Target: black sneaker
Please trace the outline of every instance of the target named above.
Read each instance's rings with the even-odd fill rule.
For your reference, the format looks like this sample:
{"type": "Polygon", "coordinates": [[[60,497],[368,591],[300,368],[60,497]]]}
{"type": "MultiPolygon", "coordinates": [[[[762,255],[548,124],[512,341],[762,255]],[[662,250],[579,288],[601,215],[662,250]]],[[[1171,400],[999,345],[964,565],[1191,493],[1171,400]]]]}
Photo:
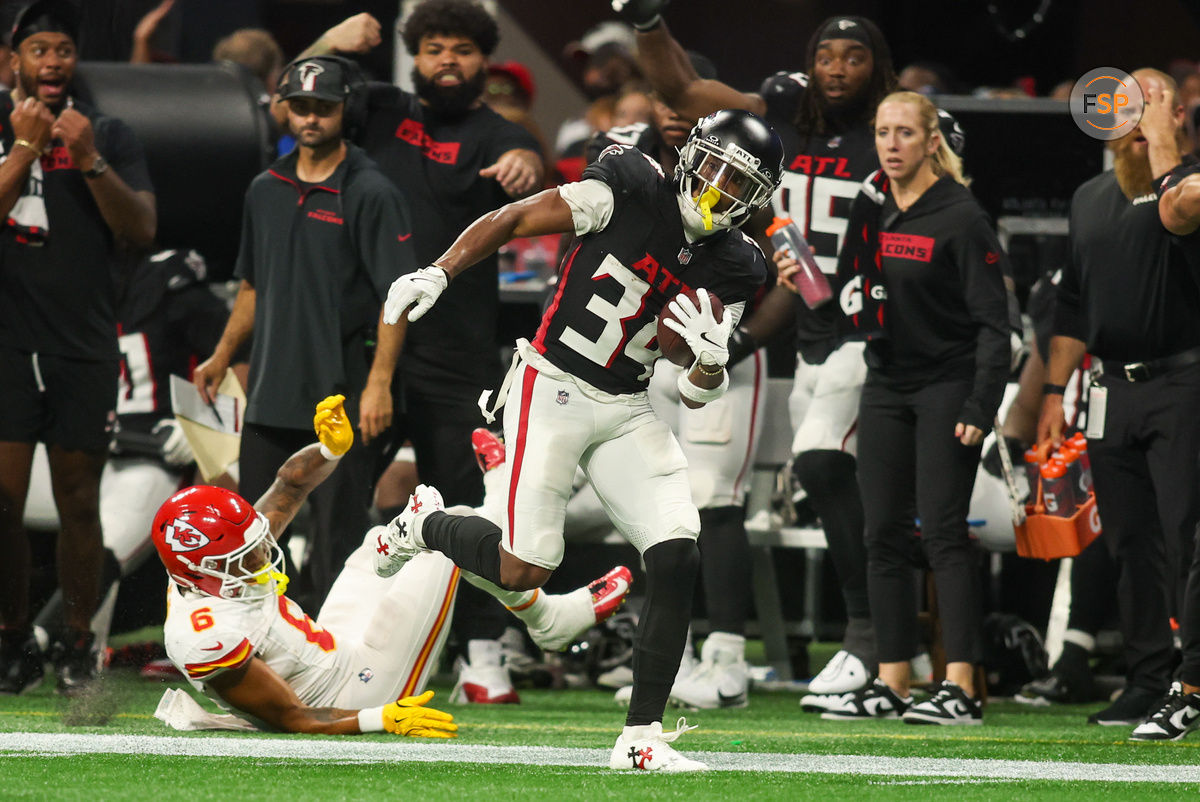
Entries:
{"type": "Polygon", "coordinates": [[[933,689],[933,693],[930,698],[909,708],[902,716],[903,721],[910,724],[956,725],[982,725],[982,707],[979,701],[967,695],[961,687],[947,679],[933,689]]]}
{"type": "Polygon", "coordinates": [[[913,702],[911,695],[905,698],[900,697],[882,681],[877,678],[870,685],[859,691],[843,695],[821,713],[821,718],[827,720],[859,720],[896,719],[907,710],[913,702]]]}
{"type": "Polygon", "coordinates": [[[1200,726],[1200,694],[1183,692],[1181,683],[1174,682],[1168,695],[1162,699],[1161,706],[1136,728],[1130,736],[1130,740],[1139,741],[1175,741],[1183,739],[1190,731],[1200,726]]]}
{"type": "Polygon", "coordinates": [[[1087,720],[1089,724],[1096,724],[1104,726],[1137,726],[1159,708],[1162,695],[1139,687],[1127,687],[1116,700],[1106,708],[1089,716],[1087,720]]]}
{"type": "Polygon", "coordinates": [[[15,638],[0,638],[0,694],[16,695],[35,689],[42,681],[44,674],[44,655],[34,635],[30,633],[21,640],[19,636],[15,638]]]}
{"type": "Polygon", "coordinates": [[[1047,676],[1026,683],[1015,697],[1016,701],[1032,704],[1077,704],[1095,701],[1097,696],[1094,679],[1089,668],[1085,665],[1082,669],[1076,665],[1066,665],[1060,660],[1047,676]]]}
{"type": "Polygon", "coordinates": [[[97,678],[99,661],[97,652],[94,647],[95,635],[90,632],[82,633],[66,632],[55,648],[55,666],[57,677],[57,689],[60,694],[71,696],[81,693],[97,678]]]}

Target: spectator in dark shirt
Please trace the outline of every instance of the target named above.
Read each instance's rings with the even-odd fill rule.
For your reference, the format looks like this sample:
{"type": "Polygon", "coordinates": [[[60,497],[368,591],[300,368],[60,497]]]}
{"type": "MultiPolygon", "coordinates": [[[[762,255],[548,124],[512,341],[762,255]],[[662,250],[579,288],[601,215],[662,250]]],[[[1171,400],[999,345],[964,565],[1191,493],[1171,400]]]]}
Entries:
{"type": "Polygon", "coordinates": [[[1038,441],[1063,439],[1062,389],[1086,352],[1102,364],[1102,374],[1089,391],[1088,448],[1098,509],[1106,542],[1118,564],[1117,594],[1126,663],[1126,689],[1111,705],[1088,718],[1091,723],[1135,726],[1156,708],[1169,686],[1175,658],[1169,619],[1180,612],[1178,597],[1200,514],[1197,462],[1200,446],[1200,318],[1200,291],[1195,270],[1196,236],[1163,227],[1155,188],[1181,163],[1186,141],[1182,133],[1182,108],[1162,97],[1174,82],[1154,69],[1133,72],[1149,102],[1141,123],[1125,136],[1107,143],[1114,157],[1114,168],[1086,182],[1074,193],[1070,212],[1068,261],[1060,285],[1038,441]]]}
{"type": "Polygon", "coordinates": [[[103,545],[98,505],[100,480],[115,415],[118,369],[117,331],[110,257],[116,243],[145,248],[154,239],[156,224],[154,198],[140,145],[124,122],[102,114],[73,97],[77,20],[70,2],[39,0],[18,14],[11,39],[18,79],[14,93],[0,97],[0,117],[7,122],[0,136],[0,218],[7,220],[0,238],[0,402],[6,412],[0,420],[0,693],[19,693],[40,681],[44,658],[31,634],[28,595],[31,559],[22,520],[35,442],[47,444],[54,493],[62,523],[58,543],[58,576],[65,603],[65,625],[57,658],[58,690],[72,694],[90,681],[98,665],[89,624],[97,605],[103,545]]]}

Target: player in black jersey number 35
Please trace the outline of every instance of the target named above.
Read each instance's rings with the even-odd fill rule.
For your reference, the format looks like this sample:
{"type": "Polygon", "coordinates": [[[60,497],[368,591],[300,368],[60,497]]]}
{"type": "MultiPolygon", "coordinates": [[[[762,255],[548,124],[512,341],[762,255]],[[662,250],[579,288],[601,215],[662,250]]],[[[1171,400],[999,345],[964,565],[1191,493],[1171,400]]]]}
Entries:
{"type": "MultiPolygon", "coordinates": [[[[417,516],[410,527],[391,527],[387,551],[376,558],[382,571],[424,550],[440,550],[461,567],[510,590],[542,586],[562,559],[564,511],[577,465],[583,469],[615,526],[642,553],[648,586],[634,658],[634,687],[625,727],[612,751],[611,768],[693,772],[707,767],[678,753],[669,744],[687,729],[684,722],[673,732],[662,731],[662,716],[684,647],[698,562],[699,515],[691,497],[683,452],[668,426],[653,413],[645,390],[659,351],[655,338],[658,315],[679,292],[695,288],[700,303],[673,302],[680,332],[697,358],[676,384],[685,403],[696,407],[721,396],[727,386],[728,335],[768,272],[762,251],[736,228],[767,203],[779,180],[784,148],[772,128],[748,111],[722,110],[699,121],[683,146],[673,180],[637,149],[614,145],[584,171],[583,179],[509,205],[474,222],[434,264],[395,281],[385,305],[384,321],[394,324],[408,308],[410,322],[430,308],[451,279],[513,238],[572,231],[578,238],[562,263],[557,289],[533,341],[518,340],[518,354],[494,405],[504,404],[504,433],[509,446],[507,510],[501,533],[434,512],[417,516]],[[721,299],[725,312],[719,323],[712,314],[708,294],[721,299]]],[[[415,505],[437,495],[418,487],[415,505]]]]}

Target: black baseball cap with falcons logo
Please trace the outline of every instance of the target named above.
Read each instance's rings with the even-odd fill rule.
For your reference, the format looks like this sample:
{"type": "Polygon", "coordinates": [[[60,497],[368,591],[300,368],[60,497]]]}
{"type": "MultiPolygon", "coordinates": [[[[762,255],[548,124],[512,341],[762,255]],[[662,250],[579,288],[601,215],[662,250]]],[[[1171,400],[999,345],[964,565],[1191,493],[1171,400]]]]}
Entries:
{"type": "Polygon", "coordinates": [[[343,66],[333,59],[311,58],[296,62],[289,67],[284,81],[279,90],[279,95],[282,100],[298,97],[309,97],[332,102],[343,102],[351,90],[343,66]]]}

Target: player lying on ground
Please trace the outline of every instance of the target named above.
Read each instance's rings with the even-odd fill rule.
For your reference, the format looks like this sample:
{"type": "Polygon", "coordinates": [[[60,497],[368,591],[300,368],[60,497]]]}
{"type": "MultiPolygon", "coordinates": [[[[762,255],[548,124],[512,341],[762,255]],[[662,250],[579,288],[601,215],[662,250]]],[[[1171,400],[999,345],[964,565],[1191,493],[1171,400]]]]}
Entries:
{"type": "Polygon", "coordinates": [[[368,531],[361,546],[351,554],[315,621],[285,595],[282,553],[273,537],[290,523],[308,494],[332,473],[354,438],[338,395],[318,404],[314,425],[320,442],[301,449],[285,462],[267,493],[253,506],[231,491],[199,485],[175,494],[159,509],[151,537],[170,577],[165,638],[169,657],[192,684],[223,707],[239,710],[260,727],[292,732],[343,734],[380,731],[427,737],[453,737],[456,728],[449,714],[423,707],[433,692],[421,693],[431,670],[437,663],[452,614],[459,575],[502,598],[542,648],[563,648],[589,627],[616,610],[628,590],[627,569],[617,569],[624,581],[603,581],[559,597],[535,591],[508,593],[459,569],[441,554],[422,554],[389,579],[376,577],[370,557],[381,543],[382,526],[368,531]]]}

